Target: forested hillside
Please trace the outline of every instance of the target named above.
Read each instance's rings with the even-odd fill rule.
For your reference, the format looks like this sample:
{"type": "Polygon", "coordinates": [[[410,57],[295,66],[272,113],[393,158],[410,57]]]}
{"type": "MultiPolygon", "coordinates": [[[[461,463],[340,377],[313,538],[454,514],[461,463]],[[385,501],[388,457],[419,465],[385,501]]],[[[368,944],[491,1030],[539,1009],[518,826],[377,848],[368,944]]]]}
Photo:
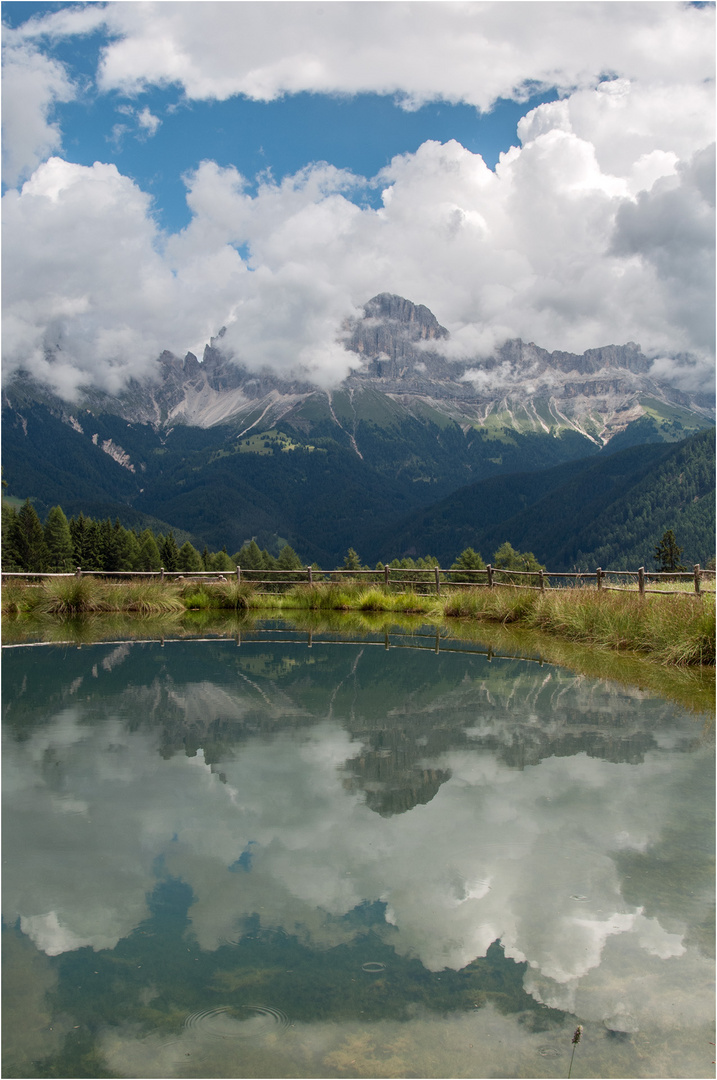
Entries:
{"type": "Polygon", "coordinates": [[[383,549],[406,554],[430,551],[442,562],[457,550],[470,546],[481,552],[493,552],[505,539],[521,550],[530,550],[551,569],[593,568],[598,565],[615,569],[652,565],[653,549],[667,528],[673,529],[687,562],[705,564],[715,553],[715,429],[708,429],[678,444],[637,446],[612,454],[604,452],[590,459],[570,463],[535,474],[515,475],[470,485],[426,510],[408,517],[397,527],[378,532],[366,549],[370,558],[383,549]]]}

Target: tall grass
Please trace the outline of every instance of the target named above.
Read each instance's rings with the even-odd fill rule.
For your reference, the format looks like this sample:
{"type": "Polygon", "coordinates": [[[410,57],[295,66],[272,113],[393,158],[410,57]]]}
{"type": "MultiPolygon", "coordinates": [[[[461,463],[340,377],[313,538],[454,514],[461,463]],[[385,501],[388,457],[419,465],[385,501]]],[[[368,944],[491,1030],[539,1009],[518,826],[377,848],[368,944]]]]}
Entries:
{"type": "Polygon", "coordinates": [[[438,623],[445,618],[495,623],[538,631],[566,640],[600,649],[641,654],[665,664],[682,666],[715,665],[715,595],[683,596],[648,595],[581,588],[554,589],[543,592],[510,588],[445,590],[440,596],[387,590],[381,584],[344,581],[295,586],[283,593],[258,594],[249,583],[162,583],[155,581],[118,585],[91,578],[51,579],[40,586],[10,582],[2,591],[2,608],[4,615],[69,616],[107,612],[137,613],[145,616],[219,610],[236,611],[283,611],[418,614],[438,623]]]}
{"type": "Polygon", "coordinates": [[[100,584],[88,578],[66,578],[43,582],[40,587],[28,587],[22,610],[37,615],[73,615],[83,612],[97,612],[111,610],[106,598],[106,592],[100,584]]]}
{"type": "Polygon", "coordinates": [[[684,666],[715,664],[715,604],[713,596],[641,596],[631,592],[612,592],[583,588],[568,588],[543,592],[511,588],[457,590],[431,596],[387,591],[379,585],[365,586],[348,583],[297,587],[284,595],[262,596],[255,594],[250,598],[250,607],[286,610],[324,610],[422,613],[432,619],[453,618],[512,624],[597,648],[647,654],[660,662],[684,666]]]}
{"type": "Polygon", "coordinates": [[[3,588],[2,599],[2,614],[57,615],[88,615],[106,612],[127,612],[145,615],[177,613],[185,609],[176,586],[152,581],[123,583],[119,585],[88,577],[49,579],[39,585],[11,585],[3,588]]]}

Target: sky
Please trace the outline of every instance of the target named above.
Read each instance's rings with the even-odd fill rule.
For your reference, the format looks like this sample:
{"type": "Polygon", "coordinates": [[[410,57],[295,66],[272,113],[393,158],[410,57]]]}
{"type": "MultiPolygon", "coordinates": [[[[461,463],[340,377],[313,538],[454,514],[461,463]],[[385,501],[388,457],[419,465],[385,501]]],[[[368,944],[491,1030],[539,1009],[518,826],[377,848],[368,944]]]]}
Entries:
{"type": "Polygon", "coordinates": [[[197,354],[225,326],[224,349],[245,365],[334,386],[360,362],[342,343],[341,328],[376,293],[392,292],[429,307],[452,335],[445,347],[451,356],[481,361],[507,338],[519,337],[547,348],[574,351],[635,340],[654,361],[653,372],[687,390],[709,390],[714,377],[714,5],[673,2],[381,0],[377,2],[240,0],[196,2],[24,3],[2,3],[3,251],[3,375],[25,369],[69,400],[87,386],[117,392],[132,378],[153,377],[161,351],[197,354]]]}

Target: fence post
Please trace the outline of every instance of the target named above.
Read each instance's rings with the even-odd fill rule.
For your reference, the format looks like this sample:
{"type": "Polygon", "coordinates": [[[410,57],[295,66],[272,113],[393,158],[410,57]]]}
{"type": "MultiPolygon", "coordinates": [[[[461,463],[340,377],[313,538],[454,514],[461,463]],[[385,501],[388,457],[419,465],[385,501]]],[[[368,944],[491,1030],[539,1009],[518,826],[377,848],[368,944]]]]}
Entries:
{"type": "Polygon", "coordinates": [[[493,569],[491,564],[488,564],[486,570],[487,568],[488,581],[488,585],[491,589],[494,587],[493,582],[493,569]]]}
{"type": "Polygon", "coordinates": [[[308,582],[310,586],[314,583],[313,582],[312,568],[310,565],[306,567],[308,578],[308,582]]]}
{"type": "Polygon", "coordinates": [[[602,589],[602,585],[603,571],[599,566],[596,570],[597,587],[598,591],[602,589]]]}
{"type": "Polygon", "coordinates": [[[390,568],[388,564],[384,565],[384,582],[385,586],[389,586],[389,580],[390,568]]]}
{"type": "Polygon", "coordinates": [[[539,572],[539,579],[540,591],[543,592],[545,591],[544,573],[542,569],[539,572]]]}
{"type": "Polygon", "coordinates": [[[76,570],[75,575],[77,578],[81,578],[82,574],[81,566],[77,566],[76,570]]]}
{"type": "Polygon", "coordinates": [[[700,595],[700,581],[701,577],[700,564],[694,564],[694,577],[695,593],[700,595]]]}
{"type": "Polygon", "coordinates": [[[644,597],[645,594],[645,568],[641,566],[638,570],[638,584],[639,594],[644,597]]]}
{"type": "Polygon", "coordinates": [[[164,583],[164,579],[165,569],[162,565],[160,568],[160,581],[164,583]]]}
{"type": "Polygon", "coordinates": [[[241,584],[241,569],[240,565],[236,565],[236,574],[237,584],[241,584]]]}
{"type": "Polygon", "coordinates": [[[435,574],[436,594],[440,596],[439,567],[434,567],[435,574]]]}

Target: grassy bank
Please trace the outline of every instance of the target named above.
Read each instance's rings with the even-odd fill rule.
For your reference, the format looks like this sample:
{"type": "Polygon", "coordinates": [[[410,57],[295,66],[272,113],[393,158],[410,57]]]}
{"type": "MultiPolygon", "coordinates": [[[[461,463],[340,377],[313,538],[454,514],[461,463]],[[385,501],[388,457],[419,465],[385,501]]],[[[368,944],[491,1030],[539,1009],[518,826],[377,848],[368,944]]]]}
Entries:
{"type": "Polygon", "coordinates": [[[52,580],[36,586],[11,582],[3,589],[2,608],[4,615],[57,616],[113,612],[148,616],[219,610],[237,611],[314,612],[342,611],[418,614],[433,622],[452,620],[513,625],[598,649],[637,653],[664,664],[683,666],[715,665],[715,604],[713,596],[640,596],[627,592],[600,592],[589,588],[550,590],[542,592],[504,588],[445,591],[441,596],[392,591],[350,582],[298,586],[281,593],[259,594],[249,585],[231,581],[224,584],[169,583],[115,584],[86,578],[52,580]]]}

